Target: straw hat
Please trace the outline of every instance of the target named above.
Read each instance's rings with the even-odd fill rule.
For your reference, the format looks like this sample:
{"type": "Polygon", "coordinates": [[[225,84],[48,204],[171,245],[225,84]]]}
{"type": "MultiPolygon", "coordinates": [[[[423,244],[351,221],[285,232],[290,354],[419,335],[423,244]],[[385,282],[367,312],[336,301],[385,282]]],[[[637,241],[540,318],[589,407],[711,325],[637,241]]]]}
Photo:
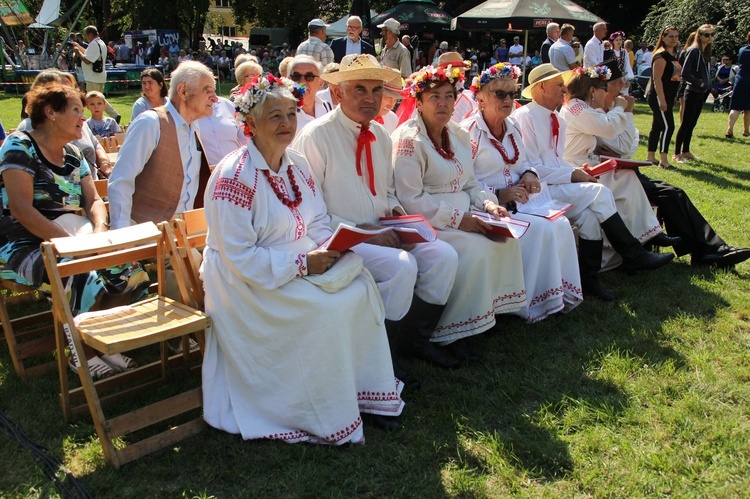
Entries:
{"type": "Polygon", "coordinates": [[[321,75],[321,78],[325,81],[332,84],[339,84],[343,82],[355,80],[371,80],[388,81],[394,78],[394,74],[390,69],[381,67],[377,60],[374,56],[367,54],[351,54],[344,57],[339,64],[339,71],[321,75]]]}
{"type": "Polygon", "coordinates": [[[457,52],[447,52],[440,55],[438,59],[438,67],[446,67],[450,65],[454,67],[459,67],[470,68],[471,64],[467,61],[463,60],[463,57],[457,52]]]}
{"type": "Polygon", "coordinates": [[[384,94],[398,99],[402,97],[401,93],[404,87],[404,83],[399,70],[394,69],[390,68],[392,72],[392,78],[384,82],[384,86],[383,88],[384,94]]]}
{"type": "Polygon", "coordinates": [[[550,63],[546,63],[538,66],[531,71],[528,76],[528,86],[524,88],[521,95],[525,98],[531,99],[532,97],[531,90],[539,83],[553,79],[561,75],[565,84],[572,76],[572,71],[568,71],[562,72],[558,70],[550,63]]]}

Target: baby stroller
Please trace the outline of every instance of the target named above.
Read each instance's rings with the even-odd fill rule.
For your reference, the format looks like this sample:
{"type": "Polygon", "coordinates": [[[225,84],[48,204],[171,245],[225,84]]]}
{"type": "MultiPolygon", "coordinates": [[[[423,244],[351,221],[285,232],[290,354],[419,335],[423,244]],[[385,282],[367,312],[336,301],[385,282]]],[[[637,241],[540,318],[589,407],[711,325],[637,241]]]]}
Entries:
{"type": "Polygon", "coordinates": [[[650,81],[652,71],[650,67],[642,69],[644,70],[636,75],[632,81],[630,85],[630,89],[629,94],[639,99],[647,99],[646,91],[650,81]]]}
{"type": "Polygon", "coordinates": [[[729,109],[730,102],[733,92],[733,88],[729,87],[721,93],[714,98],[713,108],[713,112],[723,112],[729,109]]]}

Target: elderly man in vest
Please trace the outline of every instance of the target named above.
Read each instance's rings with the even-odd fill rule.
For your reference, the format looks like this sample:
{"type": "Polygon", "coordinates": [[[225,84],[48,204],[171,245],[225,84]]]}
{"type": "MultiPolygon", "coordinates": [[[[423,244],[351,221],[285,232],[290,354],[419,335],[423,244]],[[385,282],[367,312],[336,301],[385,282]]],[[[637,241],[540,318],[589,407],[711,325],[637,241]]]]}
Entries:
{"type": "Polygon", "coordinates": [[[198,61],[185,61],[173,72],[168,102],[165,106],[143,112],[130,125],[109,182],[108,193],[110,204],[111,227],[114,229],[148,221],[158,222],[170,219],[176,213],[203,206],[203,192],[210,173],[207,161],[199,138],[197,120],[212,115],[213,105],[217,100],[212,72],[198,61]]]}
{"type": "MultiPolygon", "coordinates": [[[[392,142],[386,130],[373,120],[379,114],[385,81],[390,81],[395,73],[379,65],[375,57],[364,54],[344,56],[340,65],[340,71],[323,75],[339,100],[339,107],[310,123],[297,137],[291,146],[308,158],[317,188],[321,190],[334,226],[341,222],[366,228],[378,225],[380,217],[405,214],[396,197],[393,171],[391,166],[392,142]]],[[[444,349],[437,348],[429,339],[440,317],[442,306],[446,303],[454,282],[459,257],[453,248],[442,241],[403,246],[395,232],[386,232],[352,250],[363,258],[365,266],[372,274],[378,286],[385,308],[386,325],[393,348],[395,342],[403,342],[404,352],[443,367],[456,368],[461,362],[444,349]],[[402,319],[399,331],[396,323],[402,319]]],[[[409,386],[402,371],[396,375],[409,386]]]]}

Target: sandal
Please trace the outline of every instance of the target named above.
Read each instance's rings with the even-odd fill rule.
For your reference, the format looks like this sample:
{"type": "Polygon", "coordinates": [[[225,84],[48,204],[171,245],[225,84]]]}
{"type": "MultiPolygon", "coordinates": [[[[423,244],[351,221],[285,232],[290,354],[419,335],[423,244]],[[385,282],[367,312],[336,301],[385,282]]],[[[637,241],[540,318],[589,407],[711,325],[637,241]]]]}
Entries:
{"type": "Polygon", "coordinates": [[[729,132],[725,134],[725,138],[730,139],[734,138],[733,133],[729,132]]]}
{"type": "Polygon", "coordinates": [[[693,160],[697,160],[697,159],[692,153],[688,152],[683,152],[681,156],[684,159],[693,160]]]}
{"type": "Polygon", "coordinates": [[[122,372],[127,370],[136,368],[137,364],[134,360],[120,353],[116,353],[112,355],[101,355],[100,358],[107,364],[116,372],[122,372]]]}
{"type": "MultiPolygon", "coordinates": [[[[88,365],[90,374],[93,379],[102,379],[107,378],[115,374],[114,370],[98,356],[95,356],[88,360],[88,365]]],[[[77,373],[77,363],[72,358],[68,363],[70,369],[77,373]]]]}
{"type": "Polygon", "coordinates": [[[743,137],[747,137],[750,136],[750,133],[748,132],[743,132],[742,135],[743,137]]]}
{"type": "MultiPolygon", "coordinates": [[[[169,341],[167,344],[169,351],[173,354],[182,354],[182,340],[176,346],[172,345],[169,341]]],[[[193,353],[199,351],[200,347],[197,341],[192,338],[189,338],[189,352],[193,353]]]]}

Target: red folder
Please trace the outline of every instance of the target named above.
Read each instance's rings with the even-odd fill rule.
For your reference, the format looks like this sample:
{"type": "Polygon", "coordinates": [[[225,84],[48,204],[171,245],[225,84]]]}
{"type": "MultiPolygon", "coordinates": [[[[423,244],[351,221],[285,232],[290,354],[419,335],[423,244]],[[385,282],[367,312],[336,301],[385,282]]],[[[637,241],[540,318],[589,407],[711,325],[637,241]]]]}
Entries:
{"type": "Polygon", "coordinates": [[[394,230],[404,244],[412,244],[435,241],[437,238],[437,233],[431,224],[420,214],[414,215],[380,217],[380,224],[394,230]]]}

